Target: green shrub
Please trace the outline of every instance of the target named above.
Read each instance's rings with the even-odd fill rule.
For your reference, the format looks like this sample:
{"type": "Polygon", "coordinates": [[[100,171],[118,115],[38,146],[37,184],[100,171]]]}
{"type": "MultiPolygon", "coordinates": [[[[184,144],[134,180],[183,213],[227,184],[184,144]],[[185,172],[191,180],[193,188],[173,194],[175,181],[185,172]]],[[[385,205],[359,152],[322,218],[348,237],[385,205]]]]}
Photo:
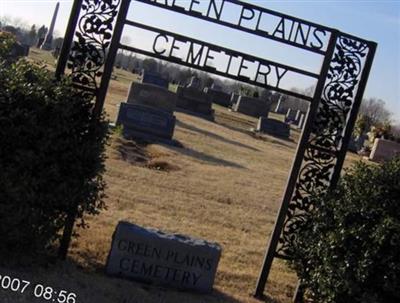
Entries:
{"type": "Polygon", "coordinates": [[[400,302],[400,156],[380,166],[359,163],[343,176],[336,189],[328,193],[313,196],[312,201],[316,206],[312,212],[304,217],[304,221],[294,235],[297,239],[291,248],[291,253],[295,256],[295,260],[291,264],[315,301],[320,303],[327,302],[344,302],[348,303],[367,302],[383,303],[400,302]]]}
{"type": "Polygon", "coordinates": [[[10,33],[2,31],[0,31],[0,60],[4,60],[7,59],[11,51],[13,46],[16,42],[15,36],[10,33]]]}
{"type": "Polygon", "coordinates": [[[84,214],[96,214],[104,207],[103,196],[104,182],[102,176],[104,169],[104,147],[107,135],[107,124],[103,117],[95,121],[91,117],[91,101],[74,89],[67,79],[56,83],[52,74],[44,68],[33,65],[20,59],[17,63],[7,66],[0,63],[0,218],[1,249],[14,253],[20,251],[36,251],[44,249],[58,239],[68,212],[78,204],[78,223],[85,227],[84,214]]]}

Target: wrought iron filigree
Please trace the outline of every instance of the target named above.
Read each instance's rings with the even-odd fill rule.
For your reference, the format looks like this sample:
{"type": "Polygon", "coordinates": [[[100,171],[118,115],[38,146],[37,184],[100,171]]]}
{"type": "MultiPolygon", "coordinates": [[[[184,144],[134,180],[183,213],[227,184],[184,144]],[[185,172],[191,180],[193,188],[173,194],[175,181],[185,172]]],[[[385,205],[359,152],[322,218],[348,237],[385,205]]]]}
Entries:
{"type": "Polygon", "coordinates": [[[71,77],[74,84],[81,88],[87,93],[95,97],[99,87],[99,81],[102,75],[102,69],[105,63],[107,50],[111,40],[114,20],[117,15],[119,5],[121,0],[84,0],[81,9],[81,15],[78,24],[78,28],[75,34],[77,39],[72,46],[67,67],[71,70],[71,77]]]}
{"type": "Polygon", "coordinates": [[[304,220],[304,214],[312,210],[313,206],[309,198],[312,193],[326,190],[330,185],[338,153],[341,147],[343,135],[358,86],[365,56],[368,52],[368,46],[364,43],[341,36],[337,40],[334,54],[330,66],[327,79],[325,83],[316,118],[313,123],[311,136],[307,146],[301,169],[289,207],[276,254],[285,258],[291,258],[290,253],[291,244],[296,240],[294,232],[304,220]]]}

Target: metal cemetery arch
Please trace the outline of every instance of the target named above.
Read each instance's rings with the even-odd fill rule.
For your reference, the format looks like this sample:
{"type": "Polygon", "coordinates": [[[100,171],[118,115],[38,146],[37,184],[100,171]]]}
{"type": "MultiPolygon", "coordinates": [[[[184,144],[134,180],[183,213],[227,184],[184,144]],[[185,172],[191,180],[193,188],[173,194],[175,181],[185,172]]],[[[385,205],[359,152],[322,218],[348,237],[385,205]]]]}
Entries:
{"type": "MultiPolygon", "coordinates": [[[[99,115],[102,110],[117,51],[121,48],[164,60],[176,63],[301,98],[310,101],[310,108],[298,146],[273,232],[271,236],[255,292],[255,297],[262,297],[272,263],[274,258],[291,259],[287,249],[292,240],[290,232],[296,228],[296,223],[302,220],[302,213],[309,211],[311,207],[308,197],[315,189],[326,189],[335,185],[338,181],[357,114],[366,85],[376,48],[376,43],[355,37],[330,28],[243,2],[234,0],[208,0],[208,10],[204,12],[195,10],[200,0],[189,0],[190,8],[184,8],[177,5],[174,0],[75,0],[55,76],[60,77],[66,68],[70,68],[73,81],[80,89],[96,98],[94,114],[99,115]],[[131,2],[140,2],[259,36],[325,56],[319,75],[289,66],[249,55],[126,19],[131,2]],[[122,32],[125,25],[157,33],[151,51],[120,44],[122,32]],[[293,73],[313,78],[318,80],[313,97],[305,96],[279,87],[279,81],[287,73],[293,73]],[[227,70],[221,71],[206,62],[212,58],[211,52],[218,52],[229,56],[227,70]],[[225,21],[221,16],[226,5],[235,6],[242,11],[236,23],[225,21]],[[259,26],[263,16],[271,16],[280,20],[274,32],[269,32],[259,26]],[[174,42],[190,43],[189,52],[186,58],[173,57],[174,42]],[[254,80],[241,74],[245,61],[259,64],[254,80]],[[275,86],[268,83],[265,68],[269,69],[276,68],[278,81],[275,86]],[[173,41],[172,49],[169,53],[157,47],[158,39],[173,41]],[[231,58],[241,59],[239,71],[236,75],[229,72],[231,58]],[[246,27],[242,22],[253,19],[258,22],[255,28],[246,27]],[[289,34],[284,30],[287,22],[292,25],[289,34]],[[194,45],[199,46],[202,52],[195,53],[194,45]],[[311,31],[315,40],[310,43],[309,36],[311,31]],[[329,37],[325,44],[320,36],[329,37]],[[206,60],[200,60],[204,54],[206,60]],[[73,44],[74,34],[76,39],[73,44]]],[[[72,231],[73,219],[71,224],[64,229],[72,231]]]]}

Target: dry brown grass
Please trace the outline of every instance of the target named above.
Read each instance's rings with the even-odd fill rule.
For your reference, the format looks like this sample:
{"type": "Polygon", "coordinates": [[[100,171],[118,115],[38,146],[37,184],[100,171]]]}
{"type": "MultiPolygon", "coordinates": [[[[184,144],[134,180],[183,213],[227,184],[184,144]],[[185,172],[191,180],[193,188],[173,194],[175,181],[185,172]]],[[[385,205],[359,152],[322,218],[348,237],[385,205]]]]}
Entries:
{"type": "MultiPolygon", "coordinates": [[[[292,131],[291,141],[268,136],[257,140],[248,130],[256,124],[254,118],[231,112],[224,108],[216,106],[216,123],[182,113],[176,113],[177,124],[174,136],[185,148],[154,144],[139,148],[132,143],[113,137],[113,142],[108,149],[107,171],[105,177],[107,184],[107,201],[108,209],[95,218],[89,218],[90,229],[80,231],[81,236],[72,242],[69,260],[65,263],[58,263],[47,268],[33,267],[17,270],[15,274],[37,282],[45,282],[52,286],[77,292],[80,302],[111,302],[115,303],[154,302],[259,302],[252,297],[267,241],[270,235],[293,157],[299,135],[299,131],[292,131]],[[223,249],[215,284],[215,291],[209,295],[199,295],[143,285],[133,282],[107,277],[103,272],[114,229],[120,219],[141,225],[189,235],[220,243],[223,249]],[[138,155],[143,158],[143,165],[129,159],[138,155]],[[150,169],[158,164],[166,169],[150,169]],[[121,149],[128,155],[122,157],[121,149]]],[[[296,277],[283,262],[279,261],[274,264],[267,289],[267,302],[289,302],[296,283],[296,277]]],[[[128,82],[111,81],[105,108],[111,119],[115,118],[118,103],[124,100],[128,90],[128,82]]],[[[20,296],[14,295],[12,302],[19,302],[20,296]]],[[[4,274],[6,269],[1,269],[0,274],[4,274]]],[[[358,157],[351,156],[350,162],[358,157]]]]}

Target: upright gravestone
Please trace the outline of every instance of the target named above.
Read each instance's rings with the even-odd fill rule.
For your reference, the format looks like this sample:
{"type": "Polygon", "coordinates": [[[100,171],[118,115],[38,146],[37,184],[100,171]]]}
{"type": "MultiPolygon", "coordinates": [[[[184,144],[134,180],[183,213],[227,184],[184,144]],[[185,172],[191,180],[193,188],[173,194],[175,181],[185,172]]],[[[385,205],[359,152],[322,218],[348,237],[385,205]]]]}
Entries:
{"type": "Polygon", "coordinates": [[[136,82],[132,82],[128,93],[127,100],[128,103],[145,105],[156,108],[164,110],[168,112],[173,113],[175,109],[176,105],[176,94],[162,87],[150,84],[140,83],[136,82]]]}
{"type": "Polygon", "coordinates": [[[106,269],[106,273],[114,276],[121,277],[158,285],[168,286],[184,290],[192,290],[202,292],[211,292],[213,287],[216,272],[221,254],[221,248],[217,243],[213,243],[176,234],[168,234],[158,230],[145,228],[125,222],[119,222],[117,227],[114,233],[110,252],[107,260],[106,269]]]}
{"type": "Polygon", "coordinates": [[[289,123],[296,124],[297,111],[291,108],[289,108],[286,114],[286,122],[289,123]]]}
{"type": "Polygon", "coordinates": [[[174,113],[176,105],[176,95],[164,88],[155,85],[132,82],[127,97],[127,101],[120,104],[116,125],[122,125],[124,138],[137,138],[154,141],[159,141],[167,143],[171,143],[174,131],[176,120],[174,113]]]}
{"type": "Polygon", "coordinates": [[[240,96],[238,99],[238,102],[234,105],[233,110],[242,113],[246,115],[252,116],[257,118],[263,116],[267,116],[271,105],[269,101],[257,98],[248,97],[244,96],[240,96]]]}
{"type": "Polygon", "coordinates": [[[140,82],[147,84],[151,84],[168,89],[169,85],[169,81],[161,76],[159,73],[153,73],[147,72],[143,70],[142,73],[142,81],[140,82]]]}
{"type": "Polygon", "coordinates": [[[217,90],[207,87],[204,90],[204,92],[208,94],[210,96],[212,103],[214,103],[225,107],[229,107],[231,104],[231,96],[221,90],[217,90]]]}
{"type": "Polygon", "coordinates": [[[285,100],[285,97],[282,95],[280,95],[278,100],[277,103],[277,104],[274,111],[277,113],[282,114],[286,113],[284,108],[283,104],[285,100]]]}
{"type": "Polygon", "coordinates": [[[193,88],[187,87],[178,86],[177,93],[176,91],[177,99],[177,107],[192,113],[211,120],[213,119],[213,114],[211,98],[208,94],[193,88]]]}
{"type": "Polygon", "coordinates": [[[145,140],[158,141],[169,143],[172,139],[174,131],[176,120],[174,115],[164,110],[149,106],[122,102],[120,105],[116,125],[123,125],[123,136],[130,139],[140,138],[145,140]]]}
{"type": "Polygon", "coordinates": [[[233,93],[231,95],[231,100],[230,100],[232,108],[234,105],[235,107],[236,102],[237,103],[240,96],[239,94],[233,93]]]}
{"type": "Polygon", "coordinates": [[[306,115],[307,114],[301,113],[297,124],[297,128],[299,129],[303,129],[304,124],[306,115]]]}
{"type": "Polygon", "coordinates": [[[256,131],[263,133],[266,133],[275,136],[281,137],[286,139],[290,137],[290,126],[284,122],[269,118],[265,117],[260,117],[259,119],[256,127],[256,131]]]}
{"type": "Polygon", "coordinates": [[[192,88],[198,90],[202,89],[201,88],[201,81],[198,77],[194,76],[192,76],[189,83],[187,87],[192,88]]]}
{"type": "Polygon", "coordinates": [[[396,141],[391,141],[389,140],[376,138],[374,142],[374,144],[370,154],[370,159],[377,162],[386,161],[391,159],[396,155],[400,154],[400,143],[394,142],[396,141]]]}
{"type": "Polygon", "coordinates": [[[211,88],[211,89],[219,91],[222,91],[222,87],[221,86],[214,83],[212,83],[211,88]]]}
{"type": "Polygon", "coordinates": [[[12,58],[16,59],[21,57],[25,57],[29,55],[30,46],[23,44],[21,44],[18,42],[15,43],[14,43],[11,49],[10,56],[12,58]]]}

